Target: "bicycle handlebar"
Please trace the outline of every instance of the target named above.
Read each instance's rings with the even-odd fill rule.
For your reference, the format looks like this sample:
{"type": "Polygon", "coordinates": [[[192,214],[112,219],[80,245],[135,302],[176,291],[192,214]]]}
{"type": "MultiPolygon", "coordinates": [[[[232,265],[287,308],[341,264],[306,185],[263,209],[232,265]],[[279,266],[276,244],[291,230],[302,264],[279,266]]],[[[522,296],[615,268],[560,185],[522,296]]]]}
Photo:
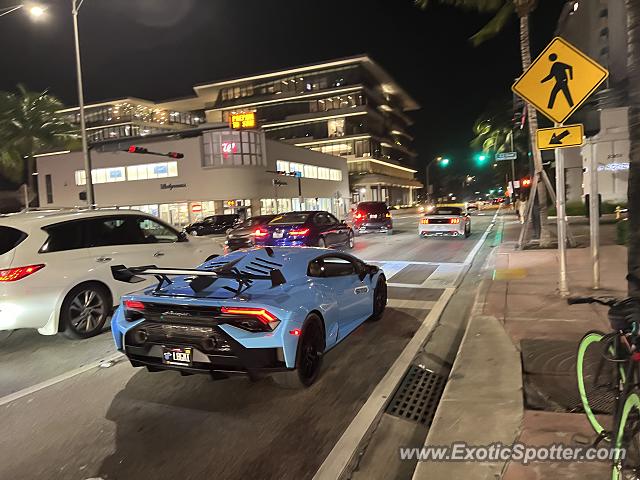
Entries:
{"type": "Polygon", "coordinates": [[[616,297],[585,296],[578,296],[574,297],[568,297],[567,301],[569,305],[580,304],[588,304],[595,303],[611,307],[619,301],[616,297]]]}

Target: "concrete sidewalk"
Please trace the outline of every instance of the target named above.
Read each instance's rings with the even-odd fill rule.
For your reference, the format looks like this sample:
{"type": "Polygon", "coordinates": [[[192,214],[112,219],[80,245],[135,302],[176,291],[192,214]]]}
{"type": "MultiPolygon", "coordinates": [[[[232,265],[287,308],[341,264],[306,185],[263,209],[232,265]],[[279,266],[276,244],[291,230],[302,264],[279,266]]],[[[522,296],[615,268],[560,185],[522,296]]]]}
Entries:
{"type": "MultiPolygon", "coordinates": [[[[605,307],[590,305],[569,306],[557,293],[558,263],[557,250],[535,250],[519,251],[515,249],[519,226],[514,215],[507,213],[501,216],[502,239],[485,265],[485,279],[479,291],[469,323],[425,445],[441,446],[463,441],[471,445],[509,444],[520,442],[535,446],[549,446],[555,443],[583,446],[594,437],[584,416],[563,405],[576,399],[574,365],[575,349],[584,332],[593,329],[609,331],[605,307]]],[[[413,479],[499,479],[510,480],[607,478],[611,467],[606,463],[564,463],[542,462],[525,466],[518,463],[420,462],[415,471],[413,479]]],[[[626,293],[626,247],[605,244],[601,249],[601,294],[624,297],[626,293]]],[[[589,249],[579,248],[568,251],[569,286],[572,294],[592,294],[590,255],[589,249]]]]}

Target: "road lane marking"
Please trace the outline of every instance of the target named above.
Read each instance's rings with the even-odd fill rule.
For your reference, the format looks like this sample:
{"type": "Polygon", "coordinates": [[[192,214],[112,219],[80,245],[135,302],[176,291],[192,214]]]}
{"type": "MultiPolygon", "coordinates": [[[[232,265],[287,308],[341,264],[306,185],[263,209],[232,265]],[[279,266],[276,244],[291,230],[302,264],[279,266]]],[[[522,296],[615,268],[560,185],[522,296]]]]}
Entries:
{"type": "Polygon", "coordinates": [[[112,355],[97,361],[92,362],[83,366],[67,372],[29,387],[15,392],[0,398],[0,406],[2,406],[29,395],[86,372],[99,367],[102,364],[106,362],[115,362],[125,356],[121,353],[117,352],[112,355]]]}
{"type": "MultiPolygon", "coordinates": [[[[379,383],[335,445],[314,476],[313,480],[335,480],[340,477],[357,453],[357,447],[365,436],[374,422],[384,411],[385,406],[395,390],[400,380],[436,324],[439,318],[454,292],[456,288],[446,288],[429,313],[424,319],[420,327],[391,367],[379,383]]],[[[430,302],[420,302],[424,305],[430,302]]]]}
{"type": "Polygon", "coordinates": [[[387,303],[387,307],[392,308],[400,308],[423,309],[425,310],[429,309],[433,309],[436,303],[437,302],[431,301],[416,300],[402,299],[388,299],[387,303]]]}
{"type": "Polygon", "coordinates": [[[474,258],[477,253],[486,239],[494,225],[495,225],[497,216],[501,209],[502,205],[496,210],[496,211],[490,223],[485,230],[481,237],[476,243],[465,259],[463,263],[465,265],[470,265],[474,258]]]}

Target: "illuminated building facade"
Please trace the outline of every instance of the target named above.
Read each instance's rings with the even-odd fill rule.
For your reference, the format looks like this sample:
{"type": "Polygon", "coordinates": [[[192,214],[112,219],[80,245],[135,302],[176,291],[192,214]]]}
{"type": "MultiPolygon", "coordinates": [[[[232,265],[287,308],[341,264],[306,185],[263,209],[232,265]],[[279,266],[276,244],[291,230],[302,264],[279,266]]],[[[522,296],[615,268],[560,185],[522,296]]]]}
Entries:
{"type": "Polygon", "coordinates": [[[422,186],[414,177],[416,170],[411,167],[416,156],[411,145],[413,139],[407,129],[412,123],[406,112],[418,109],[418,104],[376,63],[366,55],[196,86],[193,90],[204,101],[207,123],[229,122],[231,116],[249,112],[255,113],[256,121],[269,138],[320,152],[347,158],[353,201],[370,200],[387,201],[390,205],[409,204],[415,201],[417,188],[422,186]]]}

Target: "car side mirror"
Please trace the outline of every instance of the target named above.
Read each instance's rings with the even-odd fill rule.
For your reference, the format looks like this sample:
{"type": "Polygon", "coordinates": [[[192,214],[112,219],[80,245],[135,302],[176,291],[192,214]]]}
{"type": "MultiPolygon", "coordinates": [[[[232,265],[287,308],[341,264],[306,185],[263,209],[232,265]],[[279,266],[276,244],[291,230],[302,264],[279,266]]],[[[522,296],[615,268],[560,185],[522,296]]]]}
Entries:
{"type": "Polygon", "coordinates": [[[187,232],[183,230],[183,231],[178,232],[178,242],[187,242],[189,241],[187,232]]]}

